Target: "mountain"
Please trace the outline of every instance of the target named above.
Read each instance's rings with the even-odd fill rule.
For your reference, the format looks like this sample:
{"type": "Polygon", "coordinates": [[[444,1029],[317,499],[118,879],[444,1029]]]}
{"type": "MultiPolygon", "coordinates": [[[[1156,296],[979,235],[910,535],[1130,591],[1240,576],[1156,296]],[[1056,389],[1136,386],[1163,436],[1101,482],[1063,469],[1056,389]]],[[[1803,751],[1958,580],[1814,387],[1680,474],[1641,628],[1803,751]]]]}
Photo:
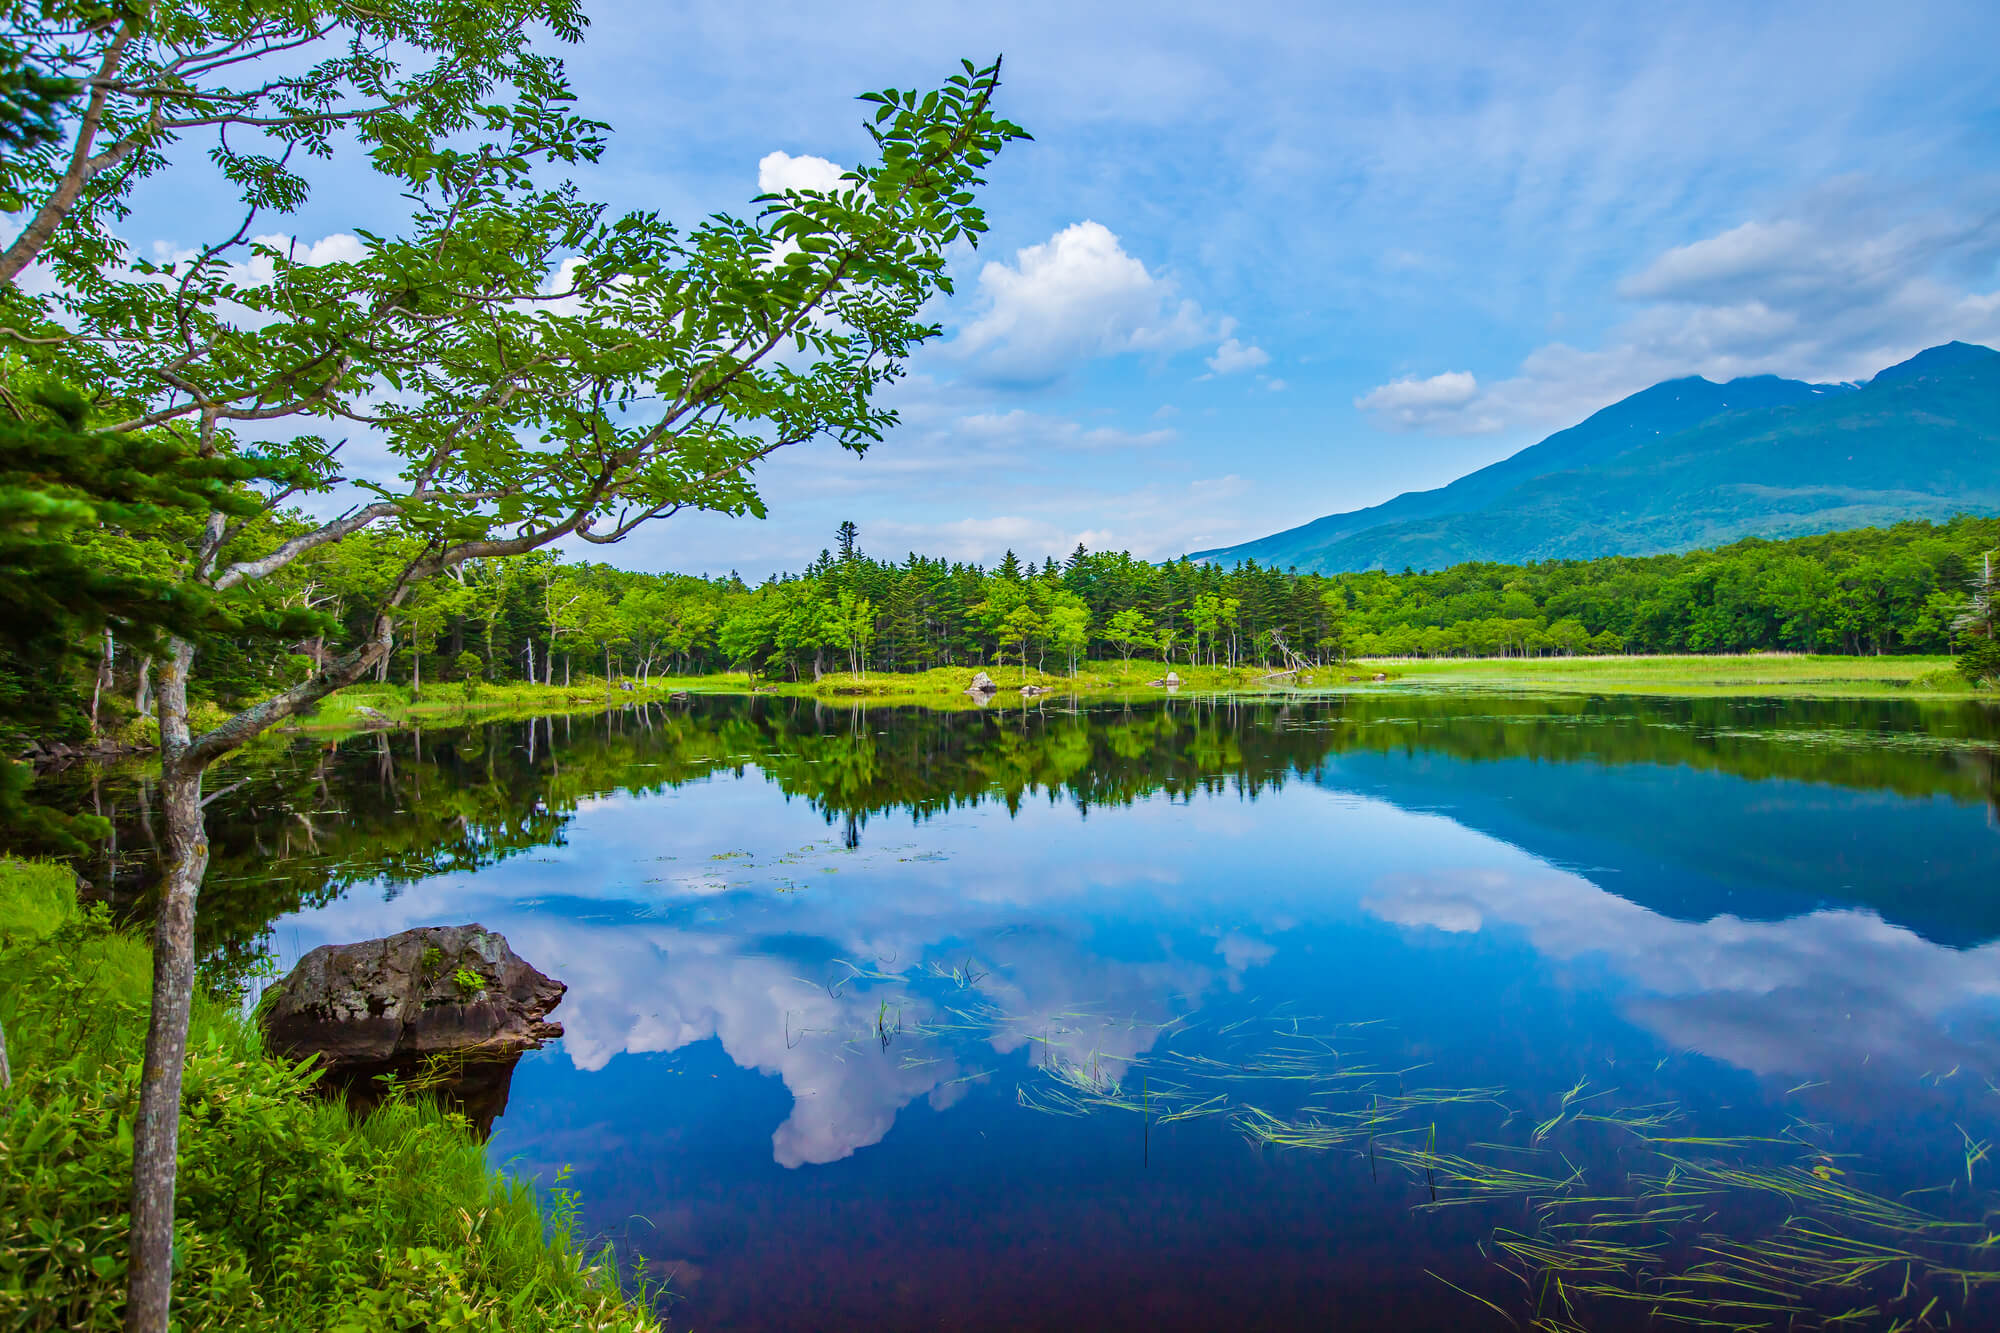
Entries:
{"type": "Polygon", "coordinates": [[[1403,494],[1379,506],[1326,517],[1250,543],[1193,553],[1191,558],[1226,564],[1242,560],[1327,573],[1380,567],[1433,569],[1466,561],[1516,562],[1686,550],[1752,536],[1778,537],[1965,512],[2000,512],[2000,352],[1956,342],[1926,350],[1859,386],[1812,384],[1765,375],[1716,384],[1699,377],[1668,381],[1639,392],[1520,452],[1436,490],[1403,494]]]}

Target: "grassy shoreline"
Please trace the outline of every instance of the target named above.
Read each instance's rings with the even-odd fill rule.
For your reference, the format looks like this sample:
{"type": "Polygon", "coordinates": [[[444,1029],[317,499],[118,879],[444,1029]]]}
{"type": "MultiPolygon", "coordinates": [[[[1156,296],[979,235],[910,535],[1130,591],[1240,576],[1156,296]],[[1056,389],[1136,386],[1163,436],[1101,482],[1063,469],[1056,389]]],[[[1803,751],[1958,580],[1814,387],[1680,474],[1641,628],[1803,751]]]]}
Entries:
{"type": "MultiPolygon", "coordinates": [[[[1260,667],[1176,667],[1182,695],[1340,693],[1358,690],[1456,690],[1566,694],[1855,698],[1990,699],[2000,703],[2000,693],[1969,687],[1942,655],[1866,657],[1761,653],[1754,654],[1512,658],[1363,659],[1289,674],[1260,667]]],[[[1024,682],[1062,700],[1160,698],[1167,665],[1136,661],[1087,663],[1076,674],[984,667],[999,688],[984,705],[965,691],[979,667],[942,668],[920,673],[829,674],[815,682],[773,682],[738,672],[686,677],[659,677],[627,690],[593,677],[553,687],[519,682],[478,686],[469,697],[458,683],[434,684],[415,697],[402,685],[359,686],[340,693],[290,729],[296,732],[346,734],[372,725],[411,726],[595,711],[636,702],[658,702],[678,694],[756,694],[835,705],[850,704],[965,709],[1020,703],[1024,682]]]]}
{"type": "MultiPolygon", "coordinates": [[[[185,1076],[176,1223],[175,1327],[190,1330],[441,1328],[658,1332],[654,1316],[623,1295],[611,1256],[577,1240],[574,1197],[559,1190],[545,1203],[535,1185],[496,1173],[466,1121],[426,1099],[394,1099],[359,1120],[338,1100],[310,1094],[311,1074],[263,1052],[256,1030],[229,999],[198,994],[185,1076]]],[[[14,1084],[0,1094],[0,1326],[30,1330],[111,1330],[122,1326],[132,1118],[152,966],[146,942],[78,909],[73,875],[60,865],[0,859],[0,1017],[9,1045],[14,1084]]]]}
{"type": "Polygon", "coordinates": [[[1984,699],[2000,702],[2000,692],[1973,689],[1955,670],[1952,658],[1941,656],[1850,656],[1758,653],[1751,654],[1517,658],[1499,659],[1386,659],[1364,664],[1387,673],[1396,687],[1502,690],[1536,692],[1717,696],[1984,699]]]}

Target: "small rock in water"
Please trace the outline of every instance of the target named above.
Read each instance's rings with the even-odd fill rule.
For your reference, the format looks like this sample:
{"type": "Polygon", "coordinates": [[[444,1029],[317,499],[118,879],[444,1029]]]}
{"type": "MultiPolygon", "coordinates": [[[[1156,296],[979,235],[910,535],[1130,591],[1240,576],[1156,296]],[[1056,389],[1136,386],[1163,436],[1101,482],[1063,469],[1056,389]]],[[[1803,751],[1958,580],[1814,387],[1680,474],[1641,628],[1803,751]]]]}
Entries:
{"type": "Polygon", "coordinates": [[[1024,696],[1032,697],[1050,693],[1052,688],[1037,684],[1027,684],[1020,687],[1020,693],[1024,696]]]}

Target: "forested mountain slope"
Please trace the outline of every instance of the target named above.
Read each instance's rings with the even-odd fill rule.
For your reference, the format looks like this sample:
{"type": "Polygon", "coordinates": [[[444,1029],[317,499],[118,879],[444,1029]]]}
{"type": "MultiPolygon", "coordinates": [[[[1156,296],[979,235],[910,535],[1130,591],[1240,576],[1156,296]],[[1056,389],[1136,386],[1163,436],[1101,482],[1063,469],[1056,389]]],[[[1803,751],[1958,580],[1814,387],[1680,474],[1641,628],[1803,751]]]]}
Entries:
{"type": "Polygon", "coordinates": [[[1370,509],[1330,517],[1252,543],[1196,553],[1193,558],[1228,564],[1244,559],[1326,573],[1377,568],[1437,569],[1465,561],[1519,562],[1689,550],[1751,536],[1782,537],[1965,512],[2000,513],[2000,352],[1955,342],[1926,351],[1859,386],[1815,385],[1767,376],[1715,384],[1696,377],[1655,385],[1524,451],[1435,491],[1407,494],[1370,509]]]}

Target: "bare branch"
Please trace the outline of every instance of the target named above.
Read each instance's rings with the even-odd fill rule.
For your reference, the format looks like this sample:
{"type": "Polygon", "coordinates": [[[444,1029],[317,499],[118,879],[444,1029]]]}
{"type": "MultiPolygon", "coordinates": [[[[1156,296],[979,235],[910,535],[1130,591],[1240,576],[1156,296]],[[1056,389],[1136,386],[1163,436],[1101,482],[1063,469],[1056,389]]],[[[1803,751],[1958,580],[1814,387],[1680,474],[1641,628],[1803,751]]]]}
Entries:
{"type": "Polygon", "coordinates": [[[267,576],[288,565],[311,550],[343,539],[379,520],[395,514],[400,507],[395,503],[384,501],[369,505],[311,531],[292,538],[258,560],[238,562],[221,571],[211,585],[219,591],[267,576]]]}

